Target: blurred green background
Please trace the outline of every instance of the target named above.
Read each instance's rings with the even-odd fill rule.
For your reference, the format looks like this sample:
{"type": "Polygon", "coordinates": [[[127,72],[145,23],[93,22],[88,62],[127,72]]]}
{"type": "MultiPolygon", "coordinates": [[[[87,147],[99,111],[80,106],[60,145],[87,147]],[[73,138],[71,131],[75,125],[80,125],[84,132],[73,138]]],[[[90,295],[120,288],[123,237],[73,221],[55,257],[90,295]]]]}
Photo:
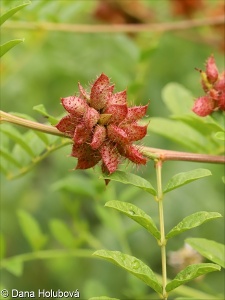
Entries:
{"type": "MultiPolygon", "coordinates": [[[[106,262],[91,257],[91,253],[98,249],[119,250],[138,257],[151,266],[156,273],[161,274],[160,253],[154,239],[132,221],[103,206],[107,200],[118,200],[131,202],[143,209],[158,223],[157,205],[149,195],[132,187],[113,182],[106,187],[94,170],[80,171],[70,171],[76,166],[76,159],[69,157],[71,146],[67,146],[50,155],[29,173],[20,178],[10,181],[1,176],[1,247],[3,257],[8,257],[28,254],[23,266],[17,261],[12,262],[12,271],[1,269],[1,288],[35,291],[39,289],[70,291],[78,289],[83,300],[93,296],[105,295],[122,299],[157,299],[156,295],[140,281],[118,268],[106,262]],[[30,245],[28,236],[33,223],[21,224],[30,216],[36,220],[42,233],[43,239],[37,247],[30,245]],[[35,250],[42,250],[42,259],[35,259],[35,250]],[[74,250],[80,250],[80,257],[76,257],[74,250]]],[[[11,39],[25,38],[25,42],[17,46],[3,57],[1,63],[1,109],[7,112],[15,112],[27,114],[41,122],[47,121],[31,108],[43,102],[50,114],[57,116],[62,115],[63,111],[59,98],[76,93],[78,80],[85,87],[103,72],[109,76],[116,85],[117,92],[127,88],[129,103],[138,105],[150,102],[148,116],[169,118],[170,113],[162,101],[161,91],[167,83],[178,82],[191,91],[195,97],[202,95],[199,73],[194,68],[204,68],[204,63],[208,56],[213,52],[221,72],[224,67],[224,57],[219,40],[225,38],[217,27],[202,27],[186,30],[142,33],[136,34],[114,33],[91,33],[59,32],[42,29],[30,30],[28,22],[49,22],[75,24],[101,24],[107,21],[96,16],[101,3],[94,0],[75,1],[59,0],[33,0],[30,5],[19,12],[11,19],[15,22],[26,22],[28,28],[14,28],[2,27],[1,36],[2,43],[11,39]]],[[[164,186],[173,174],[199,168],[209,168],[214,176],[190,184],[167,195],[165,199],[165,219],[167,231],[189,214],[202,210],[224,213],[224,189],[221,179],[224,169],[222,165],[215,165],[181,162],[169,162],[164,165],[163,178],[164,186]]],[[[220,219],[178,236],[168,243],[168,251],[175,251],[182,247],[185,237],[202,237],[224,243],[224,220],[220,219]]],[[[138,1],[152,16],[151,22],[163,22],[178,21],[188,17],[184,15],[173,15],[171,1],[165,0],[138,1]]],[[[188,285],[211,294],[224,295],[224,271],[207,275],[204,279],[188,285]]],[[[148,135],[142,143],[147,146],[175,150],[188,151],[185,147],[152,133],[150,122],[148,135]]],[[[192,13],[195,18],[210,17],[223,4],[222,0],[204,0],[204,8],[192,13]]],[[[156,184],[153,163],[149,162],[146,167],[122,166],[122,169],[138,174],[156,184]]],[[[2,0],[2,12],[23,2],[11,0],[2,0]]],[[[171,278],[175,277],[175,272],[170,266],[167,274],[171,278]]]]}

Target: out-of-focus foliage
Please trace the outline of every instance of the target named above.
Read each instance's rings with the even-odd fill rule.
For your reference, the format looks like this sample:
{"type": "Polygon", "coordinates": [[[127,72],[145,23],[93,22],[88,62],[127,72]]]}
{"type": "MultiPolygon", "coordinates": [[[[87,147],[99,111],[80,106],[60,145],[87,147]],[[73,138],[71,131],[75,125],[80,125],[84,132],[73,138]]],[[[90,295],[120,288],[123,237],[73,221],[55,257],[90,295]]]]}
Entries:
{"type": "Polygon", "coordinates": [[[188,238],[190,239],[186,239],[186,242],[196,249],[197,251],[203,255],[203,256],[220,265],[224,268],[225,268],[225,264],[224,257],[225,245],[218,243],[214,241],[208,240],[201,238],[188,238]],[[207,248],[207,252],[206,250],[207,248]]]}
{"type": "MultiPolygon", "coordinates": [[[[143,142],[145,146],[195,152],[222,154],[223,141],[216,138],[214,134],[221,131],[214,123],[214,118],[205,126],[205,119],[196,118],[194,114],[183,113],[182,120],[178,111],[171,111],[176,105],[168,104],[168,94],[179,93],[181,107],[185,107],[201,93],[199,73],[193,68],[203,68],[203,62],[213,52],[221,71],[224,67],[224,59],[219,42],[224,38],[220,27],[202,27],[186,30],[142,33],[133,35],[118,33],[86,33],[51,31],[44,27],[44,22],[54,22],[58,24],[100,24],[104,21],[96,18],[96,11],[100,6],[99,1],[33,0],[31,4],[21,10],[3,25],[1,35],[3,44],[12,39],[25,38],[25,42],[12,49],[1,60],[1,109],[26,114],[43,123],[47,120],[31,108],[43,102],[49,113],[56,116],[61,114],[60,98],[78,92],[77,84],[78,80],[84,85],[104,71],[115,82],[118,90],[128,89],[128,100],[133,104],[147,104],[150,98],[148,116],[150,120],[149,135],[143,142]],[[30,30],[31,22],[37,22],[40,26],[35,30],[30,30]],[[190,120],[195,122],[194,129],[190,125],[190,120]],[[172,112],[174,119],[167,119],[172,112]],[[24,28],[20,22],[26,22],[24,28]]],[[[124,299],[134,299],[157,298],[156,294],[142,282],[114,266],[95,258],[91,255],[95,250],[102,249],[117,250],[140,258],[148,264],[156,273],[161,274],[160,254],[154,238],[149,236],[147,231],[141,230],[139,225],[116,211],[103,207],[107,201],[116,200],[133,203],[149,214],[158,227],[157,208],[152,196],[144,191],[128,185],[111,182],[106,189],[103,179],[99,179],[98,171],[71,171],[75,165],[74,158],[68,157],[71,149],[69,145],[52,153],[29,173],[13,181],[7,181],[3,175],[1,179],[1,252],[3,263],[1,288],[27,290],[49,289],[74,290],[79,289],[82,299],[102,295],[124,299]],[[22,221],[26,219],[31,225],[25,230],[22,221]],[[32,238],[32,231],[35,227],[36,236],[38,240],[32,238]]],[[[201,211],[216,211],[224,215],[223,188],[221,178],[223,171],[223,166],[196,163],[195,167],[210,169],[212,176],[175,190],[165,196],[165,210],[166,228],[172,228],[188,215],[201,211]]],[[[149,22],[166,22],[183,19],[184,15],[173,15],[170,1],[164,0],[158,1],[139,1],[151,11],[154,17],[149,22]]],[[[223,294],[223,271],[211,273],[201,280],[190,284],[190,288],[219,297],[223,294]]],[[[192,230],[191,237],[202,237],[224,243],[224,222],[222,218],[192,230]]],[[[163,178],[164,188],[171,177],[180,172],[188,172],[194,169],[192,163],[182,162],[167,162],[163,169],[163,178]]],[[[222,4],[222,0],[204,0],[204,8],[194,11],[192,17],[200,18],[214,16],[222,4]]],[[[135,173],[149,181],[155,186],[153,163],[149,162],[147,166],[137,169],[130,165],[123,165],[123,171],[135,173]]],[[[184,239],[191,236],[185,232],[168,243],[168,251],[182,248],[184,239]]],[[[17,0],[1,0],[3,12],[22,3],[17,0]]],[[[42,153],[43,142],[31,146],[32,151],[42,153]]],[[[4,136],[1,141],[2,146],[13,147],[13,143],[4,136]]],[[[189,296],[192,290],[179,290],[178,295],[189,296]]],[[[24,129],[14,127],[15,131],[28,138],[24,129]]],[[[171,266],[168,271],[169,278],[175,277],[175,272],[171,266]]],[[[146,22],[140,13],[136,19],[138,23],[146,22]]],[[[178,294],[171,293],[171,300],[178,294]]],[[[128,18],[129,23],[131,13],[127,12],[128,18]]],[[[217,125],[219,116],[215,116],[217,125]]],[[[20,142],[16,147],[21,148],[20,142]]],[[[25,157],[21,154],[21,161],[25,157]]]]}
{"type": "MultiPolygon", "coordinates": [[[[71,144],[69,140],[65,138],[64,139],[39,132],[33,130],[29,130],[22,134],[11,124],[5,124],[0,127],[2,141],[1,146],[1,166],[0,164],[1,172],[9,179],[14,179],[27,173],[28,172],[39,163],[54,151],[55,151],[66,145],[71,144]],[[13,141],[15,144],[11,145],[9,141],[13,141]]],[[[28,116],[27,119],[31,119],[28,116]]]]}
{"type": "MultiPolygon", "coordinates": [[[[0,27],[3,24],[15,14],[15,13],[29,4],[31,3],[29,2],[23,4],[12,8],[7,11],[0,16],[0,27]]],[[[0,46],[0,57],[1,57],[6,53],[12,48],[23,41],[22,39],[16,39],[7,42],[1,45],[0,46]]]]}

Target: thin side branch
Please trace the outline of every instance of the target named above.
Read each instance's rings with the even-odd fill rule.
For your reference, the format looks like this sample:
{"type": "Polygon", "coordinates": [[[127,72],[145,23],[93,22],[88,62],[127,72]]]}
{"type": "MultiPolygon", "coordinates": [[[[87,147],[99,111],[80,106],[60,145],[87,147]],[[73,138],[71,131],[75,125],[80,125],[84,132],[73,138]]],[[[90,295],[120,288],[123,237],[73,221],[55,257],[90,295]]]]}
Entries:
{"type": "Polygon", "coordinates": [[[63,32],[67,32],[90,33],[114,33],[125,32],[129,33],[152,32],[162,32],[171,31],[184,30],[197,27],[209,26],[214,25],[220,25],[225,23],[224,15],[214,17],[201,19],[184,20],[177,22],[160,23],[148,24],[112,24],[108,25],[102,24],[68,24],[64,23],[42,22],[27,22],[11,21],[4,24],[4,28],[12,29],[41,30],[63,32]]]}
{"type": "Polygon", "coordinates": [[[174,151],[155,148],[139,146],[137,146],[144,156],[145,156],[151,159],[155,159],[156,158],[161,160],[162,161],[185,161],[198,162],[202,162],[218,164],[225,164],[225,156],[221,156],[204,154],[186,152],[174,151]]]}
{"type": "Polygon", "coordinates": [[[26,119],[18,117],[14,115],[1,111],[0,112],[0,123],[2,123],[6,122],[11,123],[25,127],[31,129],[54,135],[64,137],[66,137],[62,132],[58,131],[55,127],[43,124],[26,119]]]}
{"type": "MultiPolygon", "coordinates": [[[[159,159],[162,161],[167,161],[171,160],[176,161],[182,161],[203,162],[211,163],[224,164],[225,162],[225,156],[220,156],[204,154],[192,153],[167,150],[140,146],[136,146],[142,153],[145,156],[150,159],[159,159]]],[[[31,129],[54,135],[59,136],[66,138],[70,138],[56,128],[56,127],[39,123],[15,116],[6,112],[0,111],[0,123],[6,122],[11,123],[25,127],[31,129]]]]}

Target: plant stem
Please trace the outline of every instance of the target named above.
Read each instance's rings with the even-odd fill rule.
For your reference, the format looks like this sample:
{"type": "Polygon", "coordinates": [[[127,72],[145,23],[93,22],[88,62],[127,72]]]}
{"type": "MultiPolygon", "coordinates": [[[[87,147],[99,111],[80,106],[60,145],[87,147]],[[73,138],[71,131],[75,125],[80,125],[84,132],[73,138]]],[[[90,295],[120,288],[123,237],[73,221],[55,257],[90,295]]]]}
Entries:
{"type": "MultiPolygon", "coordinates": [[[[162,149],[152,148],[150,147],[136,146],[142,153],[146,157],[153,160],[157,159],[163,161],[167,161],[171,160],[176,161],[184,161],[201,162],[212,163],[225,164],[225,156],[217,155],[213,155],[194,153],[174,151],[162,149]]],[[[1,111],[0,112],[0,123],[6,122],[11,123],[25,127],[31,129],[54,135],[59,136],[66,138],[70,138],[58,130],[56,127],[35,122],[27,119],[21,118],[11,114],[1,111]]]]}
{"type": "Polygon", "coordinates": [[[161,237],[160,241],[161,253],[162,273],[162,281],[163,291],[162,295],[164,300],[167,300],[166,283],[167,285],[167,275],[166,256],[166,242],[164,224],[163,202],[162,182],[162,176],[161,172],[162,168],[162,163],[164,163],[160,160],[156,160],[156,164],[155,165],[156,169],[157,187],[157,194],[156,199],[158,203],[159,215],[160,229],[161,237]]]}
{"type": "Polygon", "coordinates": [[[136,33],[141,32],[164,32],[171,31],[184,30],[197,27],[217,25],[224,24],[224,15],[219,15],[219,16],[207,18],[177,21],[177,22],[160,23],[150,24],[112,24],[108,25],[90,24],[73,24],[46,22],[31,22],[11,21],[4,24],[4,28],[13,29],[39,30],[66,32],[92,33],[106,33],[113,32],[111,33],[128,32],[136,33]]]}
{"type": "Polygon", "coordinates": [[[213,163],[224,164],[225,162],[225,156],[219,155],[214,155],[204,154],[185,152],[175,151],[162,149],[154,148],[149,147],[137,146],[144,156],[151,159],[159,159],[162,161],[170,161],[168,160],[177,161],[183,161],[200,162],[213,163]]]}
{"type": "Polygon", "coordinates": [[[0,123],[8,122],[11,123],[25,127],[31,129],[54,135],[60,136],[62,137],[66,137],[65,134],[64,134],[59,131],[55,127],[43,124],[26,119],[18,117],[14,115],[1,111],[0,112],[0,123]]]}

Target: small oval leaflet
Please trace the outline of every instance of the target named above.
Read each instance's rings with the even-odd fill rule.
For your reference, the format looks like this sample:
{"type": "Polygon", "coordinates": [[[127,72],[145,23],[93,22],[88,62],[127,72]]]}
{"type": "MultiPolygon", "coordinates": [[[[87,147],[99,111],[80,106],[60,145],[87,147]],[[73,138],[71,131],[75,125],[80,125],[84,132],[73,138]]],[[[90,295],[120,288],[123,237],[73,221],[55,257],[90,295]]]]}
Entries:
{"type": "Polygon", "coordinates": [[[150,182],[143,178],[139,176],[134,174],[121,171],[116,171],[110,175],[100,175],[100,178],[108,179],[120,182],[125,184],[129,184],[137,187],[153,195],[154,197],[156,194],[156,192],[150,182]]]}
{"type": "Polygon", "coordinates": [[[224,256],[225,250],[225,245],[214,241],[202,238],[189,238],[184,241],[190,245],[203,256],[215,263],[218,264],[224,268],[225,268],[225,254],[224,256]]]}
{"type": "Polygon", "coordinates": [[[221,267],[215,264],[209,263],[202,263],[200,264],[196,264],[190,265],[180,272],[177,275],[172,281],[168,283],[166,287],[166,291],[168,292],[173,290],[179,286],[184,284],[195,278],[196,278],[204,274],[215,271],[220,271],[221,267]]]}
{"type": "Polygon", "coordinates": [[[196,180],[212,175],[210,171],[206,169],[197,169],[190,171],[186,172],[182,172],[175,175],[171,178],[167,184],[167,185],[163,192],[166,193],[179,187],[189,183],[196,180]]]}
{"type": "Polygon", "coordinates": [[[221,213],[213,212],[200,211],[200,212],[195,213],[186,217],[171,230],[170,231],[166,236],[167,239],[171,238],[183,232],[191,229],[201,225],[202,224],[211,220],[222,217],[221,213]]]}
{"type": "Polygon", "coordinates": [[[94,251],[93,255],[104,259],[126,270],[144,282],[158,293],[161,294],[162,292],[162,287],[153,271],[143,262],[135,257],[117,251],[99,250],[95,252],[94,251]]]}
{"type": "Polygon", "coordinates": [[[104,205],[107,207],[113,208],[119,211],[127,216],[139,224],[143,227],[149,232],[158,240],[160,240],[161,234],[160,236],[160,232],[157,228],[152,218],[143,211],[136,206],[130,203],[120,201],[116,200],[111,200],[113,201],[109,201],[104,205]]]}

